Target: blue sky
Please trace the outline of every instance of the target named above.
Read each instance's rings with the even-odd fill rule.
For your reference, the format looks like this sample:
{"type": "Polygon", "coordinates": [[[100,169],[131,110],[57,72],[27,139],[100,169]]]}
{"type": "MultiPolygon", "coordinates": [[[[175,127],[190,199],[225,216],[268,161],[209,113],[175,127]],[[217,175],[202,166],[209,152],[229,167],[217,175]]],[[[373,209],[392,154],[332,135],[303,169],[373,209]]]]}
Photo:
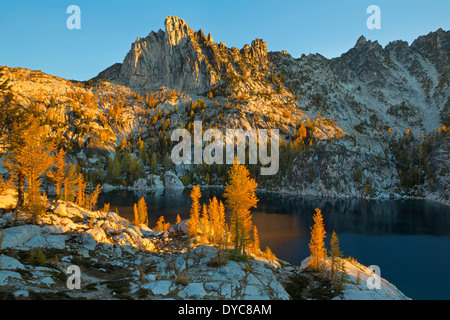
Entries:
{"type": "Polygon", "coordinates": [[[287,50],[294,58],[311,53],[319,53],[329,58],[339,56],[353,46],[361,34],[372,40],[377,40],[384,46],[391,41],[401,39],[410,43],[419,36],[441,28],[450,30],[450,0],[407,1],[403,0],[324,0],[268,1],[264,0],[216,1],[171,1],[133,0],[121,1],[49,0],[31,1],[17,0],[0,2],[0,65],[33,69],[69,79],[86,80],[95,76],[102,70],[116,62],[121,62],[137,37],[145,37],[150,31],[163,29],[165,16],[172,15],[183,18],[193,30],[202,29],[206,34],[211,33],[215,41],[239,48],[257,38],[262,38],[267,42],[269,51],[287,50]],[[378,5],[381,10],[381,30],[369,30],[365,24],[369,16],[366,12],[368,5],[378,5]],[[66,26],[66,21],[70,15],[66,13],[67,7],[74,4],[81,8],[81,30],[69,30],[66,26]]]}

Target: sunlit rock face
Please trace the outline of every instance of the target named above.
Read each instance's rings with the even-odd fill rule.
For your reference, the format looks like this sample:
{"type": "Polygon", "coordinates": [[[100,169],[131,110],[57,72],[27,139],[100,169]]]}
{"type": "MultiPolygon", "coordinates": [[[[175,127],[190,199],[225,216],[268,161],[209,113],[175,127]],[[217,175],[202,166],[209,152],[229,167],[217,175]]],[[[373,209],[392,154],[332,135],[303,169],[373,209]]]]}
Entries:
{"type": "MultiPolygon", "coordinates": [[[[244,93],[249,97],[259,97],[275,92],[271,80],[275,76],[281,80],[279,86],[290,90],[278,90],[280,104],[296,95],[300,98],[297,107],[310,114],[321,114],[334,119],[339,127],[348,132],[368,130],[373,125],[393,128],[401,132],[410,128],[432,130],[449,121],[449,68],[450,32],[440,29],[418,38],[410,45],[404,41],[394,41],[383,47],[376,41],[368,40],[362,35],[353,47],[339,57],[328,59],[319,54],[303,55],[297,59],[284,52],[267,52],[267,45],[262,39],[256,39],[239,49],[214,42],[211,34],[205,35],[202,30],[194,31],[180,18],[170,16],[165,19],[165,31],[152,32],[146,38],[138,38],[132,45],[123,62],[113,65],[102,72],[94,79],[104,79],[128,86],[134,90],[155,89],[162,86],[191,94],[203,94],[221,85],[220,94],[244,93]]],[[[259,106],[266,103],[260,100],[259,106]]]]}
{"type": "Polygon", "coordinates": [[[207,37],[202,30],[194,31],[180,18],[170,16],[164,21],[165,31],[152,32],[145,38],[138,38],[132,45],[122,64],[116,64],[100,73],[97,78],[104,78],[110,80],[116,80],[122,84],[136,88],[146,88],[151,89],[163,86],[173,89],[194,93],[202,93],[210,90],[212,86],[218,83],[228,74],[238,71],[243,72],[237,64],[240,60],[248,62],[265,65],[267,61],[267,47],[265,42],[260,39],[253,40],[251,45],[245,45],[243,49],[227,48],[223,43],[215,44],[210,33],[207,37]]]}

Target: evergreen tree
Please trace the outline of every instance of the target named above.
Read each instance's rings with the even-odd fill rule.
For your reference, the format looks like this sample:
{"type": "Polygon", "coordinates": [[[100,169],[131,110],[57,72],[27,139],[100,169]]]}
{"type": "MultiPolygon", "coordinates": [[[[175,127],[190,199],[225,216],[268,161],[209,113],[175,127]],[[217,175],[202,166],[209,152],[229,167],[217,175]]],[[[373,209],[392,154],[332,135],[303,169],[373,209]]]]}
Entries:
{"type": "Polygon", "coordinates": [[[163,159],[163,167],[165,171],[169,170],[172,166],[172,162],[169,154],[167,153],[166,153],[163,159]]]}
{"type": "Polygon", "coordinates": [[[108,182],[112,184],[116,184],[118,179],[121,172],[121,167],[119,159],[117,152],[114,157],[114,158],[109,157],[108,160],[106,171],[107,171],[107,177],[108,182]]]}
{"type": "Polygon", "coordinates": [[[343,256],[343,254],[339,246],[339,240],[334,230],[333,232],[330,241],[330,249],[331,271],[331,280],[333,283],[337,283],[338,275],[339,263],[343,256]]]}
{"type": "Polygon", "coordinates": [[[158,164],[157,157],[155,153],[152,153],[150,161],[150,171],[152,174],[156,174],[157,172],[158,164]]]}
{"type": "Polygon", "coordinates": [[[349,279],[346,271],[345,264],[345,259],[340,259],[340,260],[338,263],[338,271],[339,275],[338,280],[335,286],[339,290],[343,290],[345,285],[345,283],[347,283],[349,279]]]}
{"type": "Polygon", "coordinates": [[[141,164],[135,157],[131,156],[130,159],[128,168],[127,173],[128,171],[127,184],[129,185],[133,185],[136,180],[143,176],[144,172],[143,168],[141,164]]]}

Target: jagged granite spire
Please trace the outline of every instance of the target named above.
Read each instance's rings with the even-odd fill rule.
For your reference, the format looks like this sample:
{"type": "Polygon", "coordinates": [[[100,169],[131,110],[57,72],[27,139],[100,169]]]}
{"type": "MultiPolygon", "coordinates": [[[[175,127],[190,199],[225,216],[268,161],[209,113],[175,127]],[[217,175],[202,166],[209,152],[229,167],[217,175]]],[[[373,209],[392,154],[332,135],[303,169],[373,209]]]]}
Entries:
{"type": "Polygon", "coordinates": [[[237,71],[240,72],[238,64],[242,61],[251,61],[255,65],[265,68],[267,61],[267,47],[265,42],[260,39],[253,40],[251,46],[247,45],[240,51],[226,48],[223,44],[218,45],[214,43],[211,34],[205,35],[202,29],[196,32],[191,29],[183,19],[169,15],[164,21],[165,31],[151,32],[146,38],[137,38],[121,65],[117,64],[100,73],[96,78],[100,79],[104,78],[136,88],[147,88],[151,89],[163,86],[173,89],[196,93],[203,93],[208,91],[225,77],[237,71]]]}
{"type": "Polygon", "coordinates": [[[185,22],[183,19],[176,17],[172,16],[168,16],[164,21],[165,29],[165,33],[168,44],[173,46],[178,45],[181,40],[186,38],[192,36],[193,32],[185,22]]]}

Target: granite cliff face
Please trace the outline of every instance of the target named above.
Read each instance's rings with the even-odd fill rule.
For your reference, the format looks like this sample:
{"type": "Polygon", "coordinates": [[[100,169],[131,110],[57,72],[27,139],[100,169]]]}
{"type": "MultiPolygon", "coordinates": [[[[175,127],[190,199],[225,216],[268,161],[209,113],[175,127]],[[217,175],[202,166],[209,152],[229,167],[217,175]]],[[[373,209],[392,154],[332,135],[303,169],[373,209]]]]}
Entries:
{"type": "Polygon", "coordinates": [[[202,30],[194,31],[182,19],[170,16],[165,19],[165,31],[151,32],[146,38],[138,39],[132,45],[122,64],[116,64],[98,75],[99,79],[105,78],[109,80],[115,80],[122,84],[136,88],[144,88],[153,89],[163,86],[173,89],[194,93],[203,93],[209,91],[211,87],[223,80],[227,75],[244,72],[238,65],[241,61],[251,62],[265,67],[267,60],[267,51],[266,44],[258,38],[252,42],[251,46],[247,45],[240,51],[235,48],[229,49],[222,43],[218,44],[214,43],[210,33],[207,37],[202,30]]]}

